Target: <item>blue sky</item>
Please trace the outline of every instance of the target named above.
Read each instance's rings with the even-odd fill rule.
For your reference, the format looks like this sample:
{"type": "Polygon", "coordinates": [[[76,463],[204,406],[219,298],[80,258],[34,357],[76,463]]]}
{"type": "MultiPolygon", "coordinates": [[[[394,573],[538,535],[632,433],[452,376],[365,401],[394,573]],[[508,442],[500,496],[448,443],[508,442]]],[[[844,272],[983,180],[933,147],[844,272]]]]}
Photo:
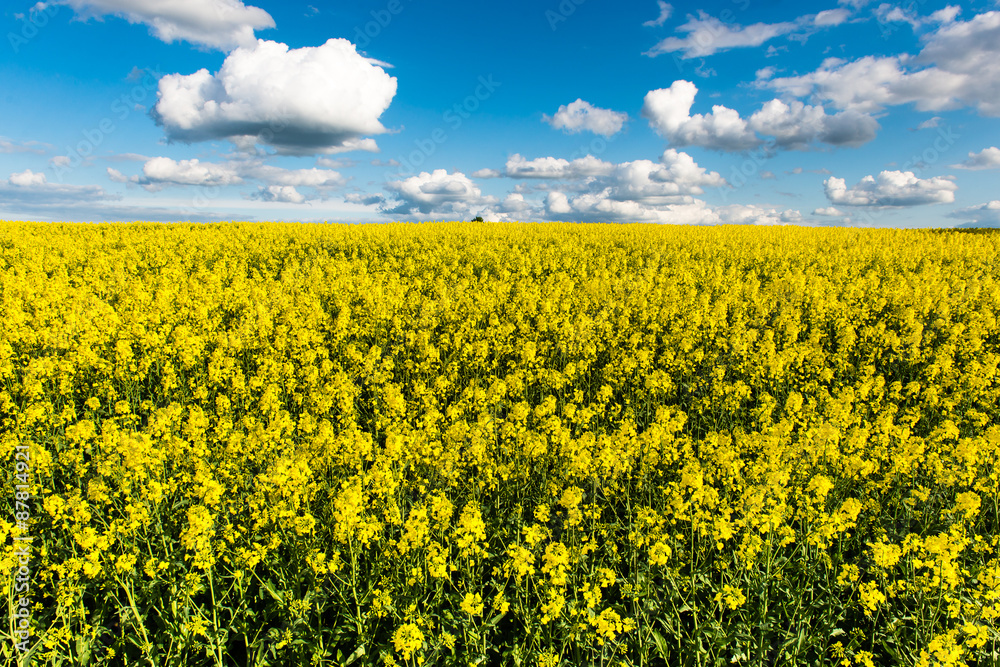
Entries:
{"type": "Polygon", "coordinates": [[[972,2],[832,0],[808,4],[777,0],[712,0],[704,2],[565,0],[481,3],[386,0],[341,4],[223,0],[62,0],[5,3],[0,48],[0,219],[79,220],[285,220],[355,222],[402,220],[551,220],[699,224],[782,224],[892,226],[1000,226],[1000,6],[993,0],[972,2]]]}

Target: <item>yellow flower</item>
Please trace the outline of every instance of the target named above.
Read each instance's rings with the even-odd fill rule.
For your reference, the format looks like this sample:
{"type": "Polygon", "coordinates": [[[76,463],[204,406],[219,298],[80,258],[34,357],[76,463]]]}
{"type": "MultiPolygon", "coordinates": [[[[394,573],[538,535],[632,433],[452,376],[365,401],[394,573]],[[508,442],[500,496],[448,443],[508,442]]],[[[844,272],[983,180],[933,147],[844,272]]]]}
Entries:
{"type": "Polygon", "coordinates": [[[955,506],[954,511],[960,512],[965,520],[970,520],[979,513],[981,506],[981,497],[975,493],[970,491],[958,494],[955,506]]]}
{"type": "Polygon", "coordinates": [[[876,667],[873,658],[873,654],[867,651],[857,651],[854,655],[853,660],[853,664],[862,667],[876,667]]]}
{"type": "Polygon", "coordinates": [[[422,649],[425,637],[419,626],[413,623],[407,623],[398,627],[393,634],[393,644],[397,652],[402,656],[403,660],[408,661],[414,653],[422,649]]]}
{"type": "Polygon", "coordinates": [[[669,561],[672,551],[669,545],[668,545],[662,541],[657,541],[650,549],[649,555],[651,564],[659,566],[665,566],[669,561]]]}
{"type": "Polygon", "coordinates": [[[540,654],[537,659],[537,667],[558,667],[561,661],[559,655],[555,653],[546,651],[540,654]]]}
{"type": "Polygon", "coordinates": [[[550,508],[548,504],[541,504],[536,507],[534,513],[534,517],[540,524],[544,524],[548,522],[549,518],[550,508]]]}
{"type": "Polygon", "coordinates": [[[434,543],[429,546],[428,551],[428,572],[431,577],[440,579],[448,577],[448,552],[441,548],[438,544],[434,543]]]}
{"type": "Polygon", "coordinates": [[[454,532],[458,548],[463,556],[476,556],[483,553],[483,544],[486,539],[486,532],[479,505],[473,501],[466,505],[461,514],[454,532]]]}
{"type": "Polygon", "coordinates": [[[133,553],[125,554],[118,557],[115,564],[117,570],[122,573],[127,573],[133,571],[137,558],[137,554],[133,553]]]}
{"type": "Polygon", "coordinates": [[[871,616],[882,604],[886,602],[886,597],[878,588],[877,584],[873,582],[864,582],[859,588],[860,601],[865,610],[866,616],[871,616]]]}
{"type": "Polygon", "coordinates": [[[535,561],[535,555],[531,550],[517,544],[509,546],[507,552],[508,560],[505,566],[508,573],[513,573],[519,584],[524,577],[533,575],[535,571],[534,563],[535,561]]]}
{"type": "Polygon", "coordinates": [[[730,610],[734,610],[742,606],[747,601],[744,592],[739,588],[728,585],[724,585],[722,590],[714,598],[717,603],[724,603],[730,610]]]}
{"type": "Polygon", "coordinates": [[[545,604],[543,604],[541,609],[542,613],[541,622],[543,625],[548,623],[559,616],[565,604],[565,598],[558,588],[552,588],[548,594],[548,598],[545,604]]]}
{"type": "Polygon", "coordinates": [[[556,586],[561,586],[566,584],[568,575],[567,570],[569,562],[569,551],[565,545],[559,542],[555,542],[548,545],[543,555],[541,571],[549,576],[551,583],[556,586]]]}
{"type": "Polygon", "coordinates": [[[623,621],[617,612],[610,608],[607,608],[594,618],[591,622],[595,628],[599,644],[603,645],[607,639],[613,641],[622,633],[631,631],[635,625],[629,620],[623,621]]]}
{"type": "Polygon", "coordinates": [[[510,610],[510,603],[504,596],[502,592],[497,592],[491,603],[492,608],[498,613],[504,614],[510,610]]]}
{"type": "Polygon", "coordinates": [[[902,549],[899,545],[880,543],[875,544],[869,543],[868,545],[871,549],[873,560],[878,567],[884,570],[889,570],[893,568],[900,559],[902,555],[902,549]]]}
{"type": "Polygon", "coordinates": [[[466,593],[460,605],[462,611],[471,616],[477,616],[482,615],[484,606],[482,598],[480,594],[475,594],[471,593],[466,593]]]}

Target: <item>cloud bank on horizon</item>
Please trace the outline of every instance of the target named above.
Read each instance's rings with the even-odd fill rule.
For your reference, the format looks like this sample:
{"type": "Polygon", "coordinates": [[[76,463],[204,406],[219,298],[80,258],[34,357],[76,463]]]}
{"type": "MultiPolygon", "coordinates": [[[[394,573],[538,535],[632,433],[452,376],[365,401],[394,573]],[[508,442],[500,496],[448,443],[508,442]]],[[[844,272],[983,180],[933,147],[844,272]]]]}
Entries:
{"type": "Polygon", "coordinates": [[[0,129],[0,219],[73,220],[170,219],[275,219],[362,222],[441,219],[604,221],[670,224],[870,224],[892,226],[1000,226],[995,190],[1000,168],[1000,1],[893,3],[848,0],[809,3],[798,10],[745,0],[715,0],[695,6],[658,0],[609,9],[595,4],[521,1],[499,8],[447,1],[429,8],[407,0],[385,0],[332,9],[305,4],[230,0],[54,0],[14,7],[5,14],[9,68],[0,78],[7,92],[0,129]],[[458,42],[454,35],[481,35],[458,42]]]}

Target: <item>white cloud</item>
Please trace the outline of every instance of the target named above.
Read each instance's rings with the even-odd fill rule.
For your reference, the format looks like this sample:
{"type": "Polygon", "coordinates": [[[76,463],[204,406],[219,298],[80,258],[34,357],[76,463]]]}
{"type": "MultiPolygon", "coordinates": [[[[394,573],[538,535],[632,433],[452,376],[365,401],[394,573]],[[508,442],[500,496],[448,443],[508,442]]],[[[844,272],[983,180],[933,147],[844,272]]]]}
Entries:
{"type": "Polygon", "coordinates": [[[1000,228],[1000,200],[993,200],[989,202],[976,206],[960,209],[949,214],[948,217],[970,221],[957,226],[964,227],[985,227],[1000,228]]]}
{"type": "Polygon", "coordinates": [[[502,173],[497,170],[487,168],[483,168],[476,171],[472,173],[472,177],[482,179],[497,178],[501,177],[502,173]]]}
{"type": "Polygon", "coordinates": [[[288,185],[272,185],[260,187],[258,192],[253,198],[264,201],[297,204],[301,204],[306,201],[306,197],[297,191],[295,187],[288,185]]]}
{"type": "MultiPolygon", "coordinates": [[[[157,157],[148,160],[143,166],[142,176],[134,176],[129,180],[154,193],[168,186],[222,187],[242,184],[247,180],[255,180],[265,183],[251,198],[266,201],[276,201],[290,203],[301,203],[309,199],[295,188],[302,187],[314,188],[319,191],[344,185],[347,181],[341,174],[333,170],[316,168],[296,169],[286,169],[266,164],[258,160],[234,160],[223,163],[204,162],[194,159],[177,161],[166,157],[157,157]]],[[[108,173],[112,181],[123,182],[129,179],[116,170],[109,168],[108,173]]]]}
{"type": "Polygon", "coordinates": [[[825,180],[824,184],[827,197],[834,204],[849,206],[884,207],[902,207],[940,203],[953,203],[955,198],[956,184],[947,178],[937,177],[926,179],[917,178],[913,172],[883,171],[876,177],[868,175],[852,188],[848,189],[844,179],[832,177],[825,180]]]}
{"type": "Polygon", "coordinates": [[[833,173],[825,168],[813,169],[807,170],[800,166],[797,166],[790,170],[786,170],[785,173],[789,175],[799,175],[805,173],[817,174],[824,175],[830,175],[833,173]]]}
{"type": "Polygon", "coordinates": [[[549,219],[560,220],[575,220],[601,222],[632,222],[666,224],[716,224],[720,219],[704,201],[691,198],[679,203],[656,206],[646,205],[637,201],[624,201],[612,199],[607,191],[582,194],[571,199],[565,193],[554,191],[549,193],[545,205],[545,214],[549,219]]]}
{"type": "Polygon", "coordinates": [[[568,105],[561,105],[554,116],[543,116],[544,120],[557,129],[561,129],[569,133],[576,133],[584,130],[607,137],[614,135],[621,130],[628,117],[626,113],[595,107],[580,98],[568,105]]]}
{"type": "Polygon", "coordinates": [[[548,193],[546,200],[546,208],[550,214],[554,214],[558,215],[571,213],[573,210],[569,203],[568,197],[565,193],[558,191],[553,191],[548,193]]]}
{"type": "MultiPolygon", "coordinates": [[[[668,148],[661,157],[659,163],[648,160],[638,160],[616,164],[604,162],[590,156],[572,161],[549,157],[529,161],[516,154],[508,162],[506,174],[511,177],[520,178],[557,179],[565,181],[583,181],[572,186],[575,190],[619,202],[633,201],[647,205],[677,204],[690,201],[690,195],[701,195],[706,187],[723,187],[727,182],[716,172],[710,172],[698,165],[689,154],[668,148]]],[[[557,197],[554,204],[558,209],[561,205],[557,197]]]]}
{"type": "Polygon", "coordinates": [[[709,172],[696,164],[692,157],[686,153],[668,149],[661,158],[660,164],[647,160],[637,160],[617,165],[606,190],[606,197],[619,201],[634,201],[649,205],[658,204],[672,204],[687,201],[688,195],[701,195],[704,187],[723,187],[727,182],[716,172],[709,172]]]}
{"type": "Polygon", "coordinates": [[[356,51],[355,46],[345,39],[330,39],[322,46],[291,49],[285,44],[260,40],[255,48],[239,48],[228,55],[218,73],[213,75],[204,69],[190,75],[172,74],[159,79],[159,97],[153,116],[164,128],[169,139],[187,142],[228,139],[243,148],[256,144],[273,146],[281,152],[295,154],[332,153],[348,150],[377,150],[372,139],[361,136],[387,132],[378,119],[388,107],[396,91],[396,79],[356,51]]]}
{"type": "Polygon", "coordinates": [[[109,178],[112,182],[119,183],[126,183],[130,180],[125,175],[116,169],[108,167],[107,172],[109,178]]]}
{"type": "Polygon", "coordinates": [[[828,115],[822,106],[808,106],[794,99],[789,105],[777,98],[768,102],[747,120],[741,118],[737,111],[718,105],[714,106],[712,114],[691,116],[690,110],[698,90],[692,82],[677,80],[669,88],[650,91],[646,96],[641,113],[656,131],[677,146],[692,145],[727,151],[741,151],[756,147],[762,143],[757,134],[774,137],[774,145],[780,148],[804,150],[817,141],[836,146],[858,146],[874,139],[880,126],[874,118],[854,110],[828,115]]]}
{"type": "Polygon", "coordinates": [[[340,145],[327,148],[321,151],[326,154],[336,154],[357,151],[364,151],[376,153],[382,152],[373,138],[363,138],[361,139],[350,139],[343,141],[340,145]]]}
{"type": "Polygon", "coordinates": [[[960,164],[952,165],[952,167],[956,168],[972,170],[979,170],[1000,168],[1000,148],[994,147],[988,147],[978,153],[970,152],[968,159],[960,164]]]}
{"type": "Polygon", "coordinates": [[[925,17],[921,17],[912,11],[913,5],[905,9],[888,3],[882,3],[875,10],[876,19],[881,23],[903,22],[908,24],[915,30],[926,24],[945,24],[953,22],[961,12],[961,6],[948,6],[925,17]]]}
{"type": "Polygon", "coordinates": [[[47,183],[46,175],[42,172],[37,173],[27,168],[24,172],[12,173],[7,181],[10,185],[27,188],[43,186],[47,183]]]}
{"type": "Polygon", "coordinates": [[[919,28],[921,22],[919,18],[911,12],[909,12],[900,7],[886,3],[881,3],[874,11],[876,18],[880,23],[901,22],[909,23],[915,29],[919,28]]]}
{"type": "Polygon", "coordinates": [[[849,63],[837,58],[826,59],[816,71],[801,76],[776,78],[761,84],[767,87],[799,97],[815,93],[819,98],[831,101],[837,108],[852,109],[867,113],[881,110],[887,105],[921,101],[921,109],[938,109],[947,107],[951,99],[952,84],[947,76],[934,73],[929,76],[925,75],[919,85],[901,86],[902,83],[919,83],[906,81],[909,76],[902,71],[899,57],[878,58],[867,56],[849,63]],[[932,90],[946,91],[929,100],[928,93],[932,90]],[[937,79],[933,83],[929,78],[937,79]]]}
{"type": "Polygon", "coordinates": [[[826,217],[843,217],[847,215],[846,213],[836,208],[831,206],[832,207],[824,207],[818,208],[813,211],[813,215],[821,216],[826,217]]]}
{"type": "Polygon", "coordinates": [[[729,25],[699,9],[699,18],[689,15],[686,23],[678,26],[676,30],[686,34],[684,38],[671,36],[663,40],[645,54],[651,56],[667,53],[681,52],[681,58],[686,59],[709,56],[720,51],[741,47],[756,47],[775,37],[793,32],[799,28],[795,22],[784,22],[771,24],[759,23],[747,26],[729,25]]]}
{"type": "Polygon", "coordinates": [[[6,181],[0,181],[0,200],[7,204],[15,203],[36,205],[44,208],[59,204],[99,201],[118,198],[107,194],[101,187],[92,185],[84,186],[49,183],[44,172],[35,172],[28,169],[24,171],[12,173],[6,181]]]}
{"type": "MultiPolygon", "coordinates": [[[[798,210],[784,210],[763,206],[732,205],[715,208],[695,197],[707,187],[722,187],[727,184],[720,175],[698,166],[689,155],[669,148],[658,162],[639,160],[612,165],[610,173],[594,176],[575,176],[576,182],[567,184],[573,191],[550,187],[541,201],[525,199],[524,189],[508,193],[501,201],[483,196],[473,182],[462,174],[439,170],[387,184],[387,189],[393,192],[396,200],[382,207],[385,213],[410,215],[417,214],[466,219],[476,214],[490,220],[540,219],[594,222],[672,224],[795,224],[804,221],[798,210]]],[[[558,163],[566,174],[566,166],[574,162],[564,160],[558,163]]],[[[551,164],[543,157],[538,163],[551,164]]]]}
{"type": "Polygon", "coordinates": [[[346,202],[368,206],[379,205],[385,202],[385,198],[384,195],[376,193],[372,194],[358,192],[356,193],[349,193],[344,196],[346,202]]]}
{"type": "Polygon", "coordinates": [[[943,119],[938,116],[933,116],[933,117],[918,124],[916,130],[926,129],[930,129],[939,127],[941,122],[943,119]]]}
{"type": "MultiPolygon", "coordinates": [[[[843,24],[851,17],[851,11],[844,8],[836,8],[801,16],[792,21],[773,23],[760,23],[744,26],[715,18],[700,9],[697,18],[689,14],[687,23],[677,27],[676,31],[687,34],[683,37],[672,36],[662,40],[646,53],[649,57],[667,53],[680,53],[679,57],[683,59],[705,57],[734,48],[757,47],[774,38],[787,35],[792,40],[804,42],[810,35],[818,30],[843,24]]],[[[768,49],[768,56],[776,49],[772,44],[768,49]]]]}
{"type": "Polygon", "coordinates": [[[45,148],[49,145],[36,141],[29,141],[23,142],[13,141],[0,135],[0,154],[27,153],[42,155],[46,152],[45,148]]]}
{"type": "Polygon", "coordinates": [[[698,90],[692,82],[677,79],[669,88],[650,91],[645,97],[641,113],[655,130],[676,146],[692,145],[721,150],[738,151],[756,147],[760,142],[754,133],[736,111],[717,104],[710,115],[697,114],[691,117],[690,110],[698,90]]]}
{"type": "Polygon", "coordinates": [[[143,164],[143,176],[135,180],[149,191],[157,191],[168,185],[195,186],[222,186],[240,184],[243,180],[232,165],[204,162],[194,159],[176,161],[167,157],[155,157],[143,164]]]}
{"type": "Polygon", "coordinates": [[[245,5],[239,0],[107,0],[60,0],[49,4],[60,4],[69,6],[85,18],[113,15],[122,17],[134,24],[140,23],[149,26],[151,33],[163,42],[185,41],[226,51],[239,46],[252,46],[257,42],[253,31],[276,27],[273,18],[261,8],[245,5]]]}
{"type": "Polygon", "coordinates": [[[794,99],[789,105],[775,98],[768,102],[749,119],[749,127],[760,134],[774,136],[778,147],[805,150],[809,144],[818,141],[836,146],[858,146],[873,140],[880,126],[874,118],[850,109],[833,115],[827,115],[822,106],[808,106],[794,99]]]}
{"type": "Polygon", "coordinates": [[[851,14],[850,10],[842,8],[834,8],[836,9],[825,10],[821,11],[814,16],[813,23],[817,26],[822,27],[839,25],[845,22],[849,19],[851,14]]]}
{"type": "Polygon", "coordinates": [[[571,161],[549,156],[528,161],[517,153],[508,160],[506,171],[508,177],[519,178],[573,180],[585,180],[587,190],[592,193],[602,193],[605,198],[617,201],[634,201],[649,204],[675,203],[692,195],[703,194],[703,187],[723,187],[727,182],[716,172],[709,172],[698,165],[689,154],[672,149],[666,149],[659,163],[648,160],[638,160],[616,164],[605,162],[591,156],[571,161]]]}
{"type": "Polygon", "coordinates": [[[400,214],[428,214],[432,212],[463,216],[481,213],[486,207],[496,203],[496,198],[483,196],[479,187],[462,172],[449,173],[443,169],[437,169],[430,173],[424,172],[404,180],[387,183],[387,188],[394,192],[399,202],[396,206],[386,210],[387,213],[400,214]]]}
{"type": "Polygon", "coordinates": [[[784,225],[800,223],[803,219],[800,211],[792,209],[782,210],[753,205],[734,204],[715,208],[715,212],[721,224],[760,225],[784,225]]]}
{"type": "Polygon", "coordinates": [[[318,188],[342,186],[347,180],[335,170],[312,168],[291,170],[255,162],[237,164],[236,168],[241,177],[257,179],[278,186],[302,187],[302,186],[318,188]]]}
{"type": "Polygon", "coordinates": [[[638,160],[616,164],[601,161],[591,156],[573,161],[549,157],[528,160],[516,154],[509,160],[505,174],[510,177],[565,181],[564,187],[519,185],[500,202],[491,197],[484,197],[473,182],[460,173],[450,174],[443,170],[388,184],[387,188],[395,192],[399,202],[387,210],[391,213],[415,213],[468,217],[478,213],[491,220],[539,218],[623,222],[627,221],[705,224],[719,221],[710,208],[692,195],[701,195],[706,187],[723,187],[727,183],[719,174],[700,167],[689,154],[668,148],[658,161],[638,160]],[[547,190],[544,201],[528,201],[524,195],[536,188],[547,190]],[[575,194],[568,196],[563,187],[574,190],[575,194]]]}
{"type": "Polygon", "coordinates": [[[817,70],[806,75],[773,79],[757,83],[798,97],[812,94],[842,109],[853,109],[863,112],[874,112],[889,106],[913,103],[920,111],[936,111],[967,106],[976,108],[982,116],[1000,116],[1000,11],[991,11],[980,14],[965,22],[957,21],[946,22],[924,37],[925,46],[917,56],[903,55],[884,57],[867,56],[850,62],[835,58],[826,59],[817,70]]]}
{"type": "Polygon", "coordinates": [[[521,193],[509,193],[503,200],[500,205],[501,211],[508,213],[521,213],[533,210],[534,206],[530,203],[526,201],[521,193]]]}
{"type": "Polygon", "coordinates": [[[616,165],[601,160],[590,155],[570,161],[561,158],[547,157],[528,160],[519,154],[514,154],[508,159],[505,169],[505,175],[511,178],[552,179],[570,179],[591,177],[611,174],[616,165]]]}
{"type": "Polygon", "coordinates": [[[953,22],[961,12],[962,10],[960,6],[949,5],[942,9],[933,12],[930,16],[930,22],[940,23],[944,24],[953,22]]]}
{"type": "Polygon", "coordinates": [[[559,190],[548,193],[544,213],[549,219],[628,223],[634,222],[660,224],[752,224],[761,225],[794,224],[802,221],[802,214],[796,210],[781,210],[753,205],[731,205],[712,208],[701,200],[690,198],[676,203],[661,205],[651,205],[638,201],[613,199],[605,192],[589,193],[571,198],[559,190]]]}
{"type": "Polygon", "coordinates": [[[122,154],[110,155],[101,158],[105,160],[116,162],[142,162],[149,161],[150,157],[142,154],[134,153],[120,153],[122,154]]]}
{"type": "Polygon", "coordinates": [[[501,209],[518,213],[529,212],[537,216],[557,220],[693,224],[711,224],[719,222],[719,218],[706,203],[691,196],[702,194],[705,187],[721,187],[727,184],[717,172],[710,172],[696,164],[691,155],[668,148],[658,162],[638,160],[617,164],[601,163],[600,174],[590,170],[575,170],[571,167],[579,162],[545,158],[532,161],[538,168],[534,173],[558,174],[560,178],[582,180],[584,183],[569,184],[578,194],[571,195],[561,189],[550,190],[541,208],[525,201],[521,193],[513,193],[505,199],[501,209]]]}
{"type": "Polygon", "coordinates": [[[767,66],[756,71],[755,76],[756,80],[761,81],[771,79],[774,75],[776,71],[776,68],[772,66],[767,66]]]}
{"type": "Polygon", "coordinates": [[[649,27],[660,27],[672,16],[673,6],[662,0],[657,0],[659,12],[658,17],[655,19],[644,22],[642,26],[649,27]]]}
{"type": "Polygon", "coordinates": [[[353,167],[357,164],[354,160],[347,158],[338,158],[318,157],[316,160],[316,166],[331,169],[337,169],[353,167]]]}

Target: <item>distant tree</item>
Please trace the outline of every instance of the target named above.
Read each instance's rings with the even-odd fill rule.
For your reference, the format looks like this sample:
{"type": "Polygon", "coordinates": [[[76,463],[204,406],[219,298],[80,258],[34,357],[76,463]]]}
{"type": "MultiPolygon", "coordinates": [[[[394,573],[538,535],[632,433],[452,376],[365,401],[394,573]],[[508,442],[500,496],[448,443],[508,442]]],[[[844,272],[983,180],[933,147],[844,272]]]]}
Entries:
{"type": "Polygon", "coordinates": [[[471,221],[474,222],[484,222],[484,220],[481,216],[477,216],[471,221]]]}

